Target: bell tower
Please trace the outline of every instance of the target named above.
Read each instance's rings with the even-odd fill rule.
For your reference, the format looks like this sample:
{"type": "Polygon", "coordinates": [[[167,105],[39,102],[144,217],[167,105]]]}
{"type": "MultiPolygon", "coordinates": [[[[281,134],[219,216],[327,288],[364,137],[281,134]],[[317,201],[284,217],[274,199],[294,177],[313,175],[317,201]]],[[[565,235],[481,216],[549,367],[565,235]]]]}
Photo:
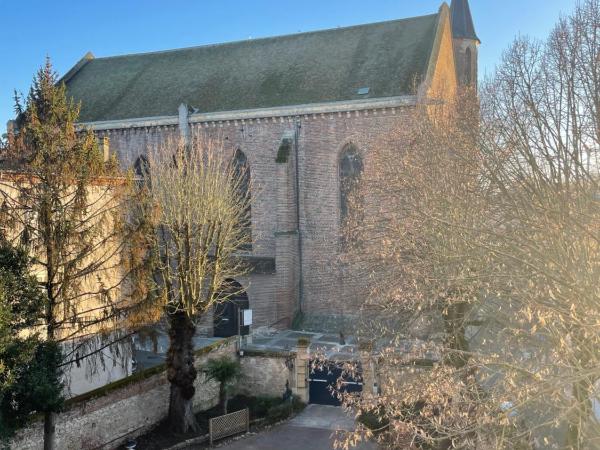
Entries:
{"type": "Polygon", "coordinates": [[[469,5],[468,0],[452,0],[450,7],[455,60],[456,64],[457,78],[460,86],[470,86],[477,87],[478,65],[478,49],[480,41],[475,32],[469,5]]]}

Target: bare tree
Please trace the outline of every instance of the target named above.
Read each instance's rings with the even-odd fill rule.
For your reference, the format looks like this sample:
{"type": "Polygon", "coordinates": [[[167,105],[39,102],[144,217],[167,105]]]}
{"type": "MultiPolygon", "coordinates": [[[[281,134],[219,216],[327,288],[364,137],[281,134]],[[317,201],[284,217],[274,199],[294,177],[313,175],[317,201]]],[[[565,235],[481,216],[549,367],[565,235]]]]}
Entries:
{"type": "Polygon", "coordinates": [[[156,284],[168,316],[170,344],[167,356],[168,378],[171,384],[169,415],[173,428],[181,432],[198,429],[193,411],[194,383],[197,374],[194,365],[193,338],[198,320],[217,302],[224,301],[236,293],[230,281],[246,273],[246,267],[237,255],[238,251],[248,245],[249,236],[247,232],[249,191],[242,188],[247,178],[233,162],[233,152],[228,152],[220,141],[195,135],[190,142],[169,140],[163,145],[149,150],[148,159],[149,187],[152,203],[157,210],[155,248],[156,260],[156,284]]]}
{"type": "Polygon", "coordinates": [[[544,429],[539,437],[570,448],[587,448],[600,442],[600,425],[592,410],[592,403],[598,399],[600,324],[600,199],[598,195],[600,178],[600,1],[588,0],[577,6],[572,15],[561,20],[544,43],[519,38],[506,53],[493,78],[486,82],[482,90],[482,130],[481,149],[491,193],[487,199],[499,222],[487,234],[486,247],[497,268],[491,293],[511,304],[514,319],[502,335],[502,341],[512,347],[523,348],[526,354],[504,359],[502,384],[516,412],[536,411],[557,430],[544,429]],[[566,431],[566,441],[562,442],[562,433],[566,431]]]}

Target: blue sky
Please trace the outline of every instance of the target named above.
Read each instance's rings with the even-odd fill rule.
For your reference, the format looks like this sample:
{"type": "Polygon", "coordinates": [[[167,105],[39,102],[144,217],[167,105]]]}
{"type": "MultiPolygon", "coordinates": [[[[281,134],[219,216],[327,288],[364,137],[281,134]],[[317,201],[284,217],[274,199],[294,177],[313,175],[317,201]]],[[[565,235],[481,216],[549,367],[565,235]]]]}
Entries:
{"type": "MultiPolygon", "coordinates": [[[[62,75],[88,51],[101,56],[160,50],[307,31],[414,16],[436,12],[442,0],[167,0],[0,0],[0,132],[4,132],[6,121],[13,117],[13,89],[26,93],[34,73],[49,54],[58,73],[62,75]]],[[[480,70],[481,76],[492,71],[502,52],[517,34],[544,37],[562,13],[571,12],[577,0],[470,0],[476,30],[482,42],[480,50],[480,70]]]]}

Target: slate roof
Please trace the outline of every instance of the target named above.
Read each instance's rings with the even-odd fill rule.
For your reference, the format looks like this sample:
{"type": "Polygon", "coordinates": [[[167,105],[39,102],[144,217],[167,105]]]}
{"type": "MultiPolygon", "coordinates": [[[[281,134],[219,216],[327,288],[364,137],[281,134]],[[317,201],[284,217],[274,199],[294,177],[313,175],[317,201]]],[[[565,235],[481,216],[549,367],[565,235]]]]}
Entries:
{"type": "Polygon", "coordinates": [[[65,77],[68,93],[82,103],[80,121],[85,122],[176,115],[178,106],[185,103],[201,112],[226,111],[395,96],[413,93],[415,82],[424,79],[435,36],[438,14],[327,30],[152,53],[136,54],[90,59],[74,67],[65,77]],[[358,95],[357,90],[362,87],[369,87],[368,95],[358,95]]]}
{"type": "Polygon", "coordinates": [[[476,35],[470,10],[468,0],[452,0],[450,9],[451,11],[451,15],[453,38],[459,38],[472,39],[478,41],[480,40],[476,35]]]}

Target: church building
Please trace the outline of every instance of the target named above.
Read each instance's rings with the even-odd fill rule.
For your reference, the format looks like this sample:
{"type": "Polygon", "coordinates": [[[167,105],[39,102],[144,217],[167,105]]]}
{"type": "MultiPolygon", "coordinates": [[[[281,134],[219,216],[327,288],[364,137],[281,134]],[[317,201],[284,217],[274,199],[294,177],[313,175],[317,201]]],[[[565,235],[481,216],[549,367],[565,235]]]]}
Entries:
{"type": "Polygon", "coordinates": [[[362,302],[357,287],[364,283],[349,271],[333,269],[332,263],[344,250],[339,234],[347,210],[348,188],[369,162],[369,153],[378,136],[407,122],[419,101],[448,101],[461,87],[477,84],[478,41],[467,0],[452,0],[450,7],[444,2],[436,13],[425,16],[304,33],[166,51],[96,58],[90,52],[63,77],[69,95],[82,104],[80,124],[93,129],[108,151],[116,154],[123,167],[143,168],[146,150],[172,135],[196,133],[218,136],[235,150],[235,162],[247,168],[252,181],[251,203],[252,247],[242,253],[252,268],[251,274],[237,281],[246,291],[230,305],[219,305],[203,331],[209,335],[224,336],[238,333],[236,307],[253,309],[253,327],[287,328],[303,317],[305,327],[319,327],[333,331],[351,328],[352,320],[362,302]]]}

